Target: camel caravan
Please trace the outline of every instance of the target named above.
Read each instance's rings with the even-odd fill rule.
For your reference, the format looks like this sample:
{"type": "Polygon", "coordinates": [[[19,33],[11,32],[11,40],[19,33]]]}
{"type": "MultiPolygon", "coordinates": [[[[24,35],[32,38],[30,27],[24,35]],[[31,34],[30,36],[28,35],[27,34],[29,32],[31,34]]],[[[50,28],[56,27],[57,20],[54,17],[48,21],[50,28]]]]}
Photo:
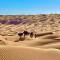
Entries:
{"type": "MultiPolygon", "coordinates": [[[[25,40],[26,36],[28,36],[29,34],[30,38],[36,37],[35,38],[46,35],[53,34],[53,32],[49,32],[36,34],[36,33],[25,31],[24,30],[21,34],[19,31],[18,36],[20,37],[18,41],[22,41],[25,40]],[[22,37],[23,35],[23,39],[22,37]]],[[[17,41],[16,40],[16,42],[17,42],[17,41]]]]}

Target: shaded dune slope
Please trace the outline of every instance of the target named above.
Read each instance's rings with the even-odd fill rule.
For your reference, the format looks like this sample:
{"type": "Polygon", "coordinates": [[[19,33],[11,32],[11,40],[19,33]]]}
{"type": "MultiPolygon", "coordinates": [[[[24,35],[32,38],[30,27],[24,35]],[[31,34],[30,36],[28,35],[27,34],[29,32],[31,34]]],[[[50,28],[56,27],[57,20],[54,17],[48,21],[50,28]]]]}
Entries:
{"type": "Polygon", "coordinates": [[[24,46],[19,47],[18,45],[18,47],[14,46],[16,47],[12,46],[13,47],[9,46],[0,46],[0,60],[34,60],[32,59],[37,60],[41,60],[39,59],[44,60],[60,60],[60,52],[59,54],[60,51],[59,50],[49,49],[48,50],[46,49],[32,48],[33,47],[28,48],[30,47],[22,47],[24,46]]]}

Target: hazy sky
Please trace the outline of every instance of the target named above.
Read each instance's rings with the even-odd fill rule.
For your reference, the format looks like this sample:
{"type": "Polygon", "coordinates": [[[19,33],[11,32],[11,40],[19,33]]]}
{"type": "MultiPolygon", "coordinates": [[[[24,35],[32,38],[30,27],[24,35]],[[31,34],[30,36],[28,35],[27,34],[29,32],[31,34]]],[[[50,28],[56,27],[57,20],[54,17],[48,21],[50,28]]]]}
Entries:
{"type": "Polygon", "coordinates": [[[35,14],[48,13],[60,13],[60,0],[0,0],[0,16],[2,14],[3,16],[3,14],[7,15],[7,14],[9,15],[14,14],[12,15],[16,14],[14,15],[19,14],[35,14]]]}

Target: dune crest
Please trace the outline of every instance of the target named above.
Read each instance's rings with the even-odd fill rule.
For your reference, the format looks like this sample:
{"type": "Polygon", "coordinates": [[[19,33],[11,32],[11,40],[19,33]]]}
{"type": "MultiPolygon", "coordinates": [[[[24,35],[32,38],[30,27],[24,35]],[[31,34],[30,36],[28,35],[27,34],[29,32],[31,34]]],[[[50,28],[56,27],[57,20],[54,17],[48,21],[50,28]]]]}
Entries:
{"type": "Polygon", "coordinates": [[[60,60],[60,14],[42,14],[38,15],[5,15],[7,16],[3,15],[0,15],[0,60],[60,60]],[[27,30],[27,35],[26,33],[27,30]]]}

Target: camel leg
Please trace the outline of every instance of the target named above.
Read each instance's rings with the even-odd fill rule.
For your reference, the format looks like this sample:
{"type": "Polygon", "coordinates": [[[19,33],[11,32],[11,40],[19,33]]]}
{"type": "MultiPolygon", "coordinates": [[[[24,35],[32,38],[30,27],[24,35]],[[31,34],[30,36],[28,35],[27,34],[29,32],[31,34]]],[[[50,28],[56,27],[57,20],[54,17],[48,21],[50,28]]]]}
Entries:
{"type": "Polygon", "coordinates": [[[24,37],[25,39],[25,35],[24,33],[24,37]]]}
{"type": "Polygon", "coordinates": [[[35,39],[37,37],[35,33],[35,39]]]}

